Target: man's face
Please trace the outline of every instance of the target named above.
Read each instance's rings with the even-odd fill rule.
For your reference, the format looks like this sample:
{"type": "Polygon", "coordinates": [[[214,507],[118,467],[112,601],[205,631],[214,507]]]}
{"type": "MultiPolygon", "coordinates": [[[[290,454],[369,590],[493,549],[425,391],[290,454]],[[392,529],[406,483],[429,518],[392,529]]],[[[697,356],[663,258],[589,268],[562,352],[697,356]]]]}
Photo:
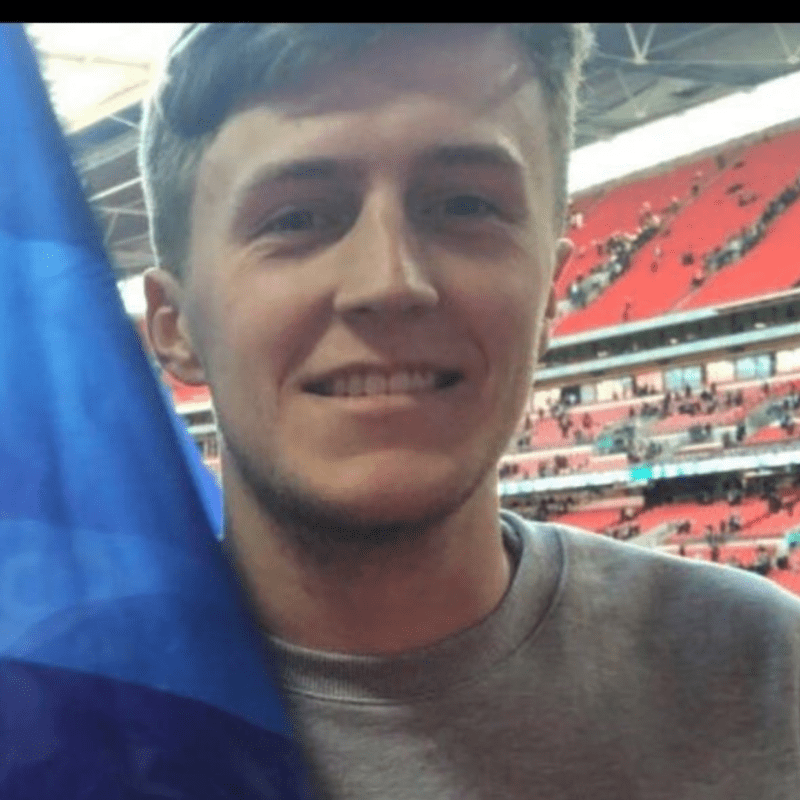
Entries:
{"type": "Polygon", "coordinates": [[[472,32],[439,44],[388,46],[352,67],[310,80],[306,91],[244,108],[228,119],[200,163],[193,209],[190,265],[182,308],[213,395],[230,461],[226,481],[242,481],[257,496],[275,492],[326,511],[327,516],[369,525],[426,520],[453,511],[480,485],[494,478],[494,468],[520,414],[531,380],[531,367],[552,278],[556,242],[554,169],[545,104],[537,82],[525,78],[521,59],[501,35],[472,32]]]}

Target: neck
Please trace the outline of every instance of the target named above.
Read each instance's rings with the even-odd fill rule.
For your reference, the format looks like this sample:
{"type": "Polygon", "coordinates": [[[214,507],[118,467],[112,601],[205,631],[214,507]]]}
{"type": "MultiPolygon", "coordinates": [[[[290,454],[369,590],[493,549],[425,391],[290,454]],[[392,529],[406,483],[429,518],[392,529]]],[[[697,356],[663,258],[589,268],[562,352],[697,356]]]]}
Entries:
{"type": "Polygon", "coordinates": [[[416,536],[406,545],[378,548],[345,565],[341,559],[315,560],[291,544],[291,538],[271,519],[265,517],[253,499],[237,485],[226,486],[226,548],[242,580],[260,623],[274,635],[291,643],[313,649],[356,654],[389,655],[430,645],[483,620],[498,605],[510,583],[510,566],[499,527],[495,478],[492,474],[456,512],[442,522],[416,536]]]}

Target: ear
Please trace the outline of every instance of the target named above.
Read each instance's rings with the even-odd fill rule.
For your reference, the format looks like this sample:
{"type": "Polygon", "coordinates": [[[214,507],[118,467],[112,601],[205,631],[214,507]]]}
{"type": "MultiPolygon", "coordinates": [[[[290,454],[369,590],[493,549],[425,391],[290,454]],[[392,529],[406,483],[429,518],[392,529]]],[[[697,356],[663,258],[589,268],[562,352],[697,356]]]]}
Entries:
{"type": "Polygon", "coordinates": [[[557,306],[556,302],[555,285],[572,253],[574,244],[568,239],[560,238],[556,245],[554,260],[554,271],[549,291],[548,300],[540,334],[538,351],[537,355],[538,363],[541,363],[550,343],[550,324],[555,318],[557,306]]]}
{"type": "Polygon", "coordinates": [[[204,369],[197,355],[186,326],[186,320],[181,307],[181,288],[175,277],[163,269],[154,268],[147,271],[144,276],[144,287],[147,307],[146,314],[146,321],[149,340],[156,356],[162,367],[178,380],[188,385],[204,385],[206,382],[204,369]]]}
{"type": "Polygon", "coordinates": [[[553,284],[559,279],[567,262],[572,254],[574,247],[573,242],[566,238],[559,238],[556,244],[554,262],[554,272],[552,280],[553,284]]]}

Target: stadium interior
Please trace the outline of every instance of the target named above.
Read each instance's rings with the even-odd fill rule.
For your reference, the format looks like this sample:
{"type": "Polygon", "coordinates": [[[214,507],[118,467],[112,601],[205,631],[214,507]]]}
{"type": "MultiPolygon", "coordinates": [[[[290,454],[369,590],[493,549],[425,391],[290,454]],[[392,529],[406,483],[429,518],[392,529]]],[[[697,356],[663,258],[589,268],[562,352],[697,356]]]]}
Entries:
{"type": "Polygon", "coordinates": [[[651,547],[759,571],[800,592],[800,552],[793,547],[800,542],[800,256],[797,236],[800,214],[800,128],[764,132],[751,141],[731,143],[711,154],[572,199],[568,224],[576,250],[555,285],[560,308],[551,345],[530,395],[528,408],[499,470],[504,504],[532,518],[554,520],[651,547]]]}
{"type": "MultiPolygon", "coordinates": [[[[550,347],[538,369],[523,417],[498,470],[503,505],[531,518],[558,521],[636,544],[756,572],[800,595],[800,201],[800,122],[795,120],[578,193],[571,198],[566,224],[575,249],[556,283],[558,306],[550,347]]],[[[800,25],[608,24],[598,27],[598,49],[588,67],[577,145],[587,144],[798,69],[800,25]]],[[[87,188],[121,281],[153,265],[136,159],[141,102],[122,92],[123,105],[69,134],[87,188]]],[[[162,376],[210,468],[219,471],[219,443],[208,390],[180,385],[162,376]]]]}

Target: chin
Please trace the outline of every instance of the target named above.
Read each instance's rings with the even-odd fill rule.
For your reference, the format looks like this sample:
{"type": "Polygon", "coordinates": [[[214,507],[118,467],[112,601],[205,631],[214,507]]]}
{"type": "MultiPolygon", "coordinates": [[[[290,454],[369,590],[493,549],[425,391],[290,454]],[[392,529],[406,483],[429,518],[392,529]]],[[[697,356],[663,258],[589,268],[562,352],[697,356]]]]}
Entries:
{"type": "Polygon", "coordinates": [[[450,455],[430,454],[383,453],[378,455],[366,455],[327,465],[308,481],[308,485],[314,485],[321,496],[338,497],[344,502],[362,507],[403,510],[438,502],[445,496],[463,493],[465,485],[474,486],[478,476],[483,474],[482,465],[474,464],[469,468],[467,459],[458,459],[450,455]]]}
{"type": "Polygon", "coordinates": [[[352,463],[331,468],[317,480],[304,483],[313,495],[317,497],[329,508],[339,509],[339,515],[349,517],[358,525],[420,527],[437,525],[456,512],[489,480],[494,480],[495,471],[493,462],[487,466],[474,460],[463,459],[459,461],[451,457],[435,456],[412,458],[382,458],[376,461],[357,459],[352,463]]]}
{"type": "Polygon", "coordinates": [[[257,502],[262,514],[278,523],[277,530],[319,561],[334,561],[385,548],[415,541],[459,510],[489,478],[494,480],[495,460],[482,460],[464,453],[430,453],[391,450],[361,454],[343,458],[294,458],[279,464],[275,458],[255,458],[245,450],[238,450],[229,444],[231,476],[257,502]]]}

